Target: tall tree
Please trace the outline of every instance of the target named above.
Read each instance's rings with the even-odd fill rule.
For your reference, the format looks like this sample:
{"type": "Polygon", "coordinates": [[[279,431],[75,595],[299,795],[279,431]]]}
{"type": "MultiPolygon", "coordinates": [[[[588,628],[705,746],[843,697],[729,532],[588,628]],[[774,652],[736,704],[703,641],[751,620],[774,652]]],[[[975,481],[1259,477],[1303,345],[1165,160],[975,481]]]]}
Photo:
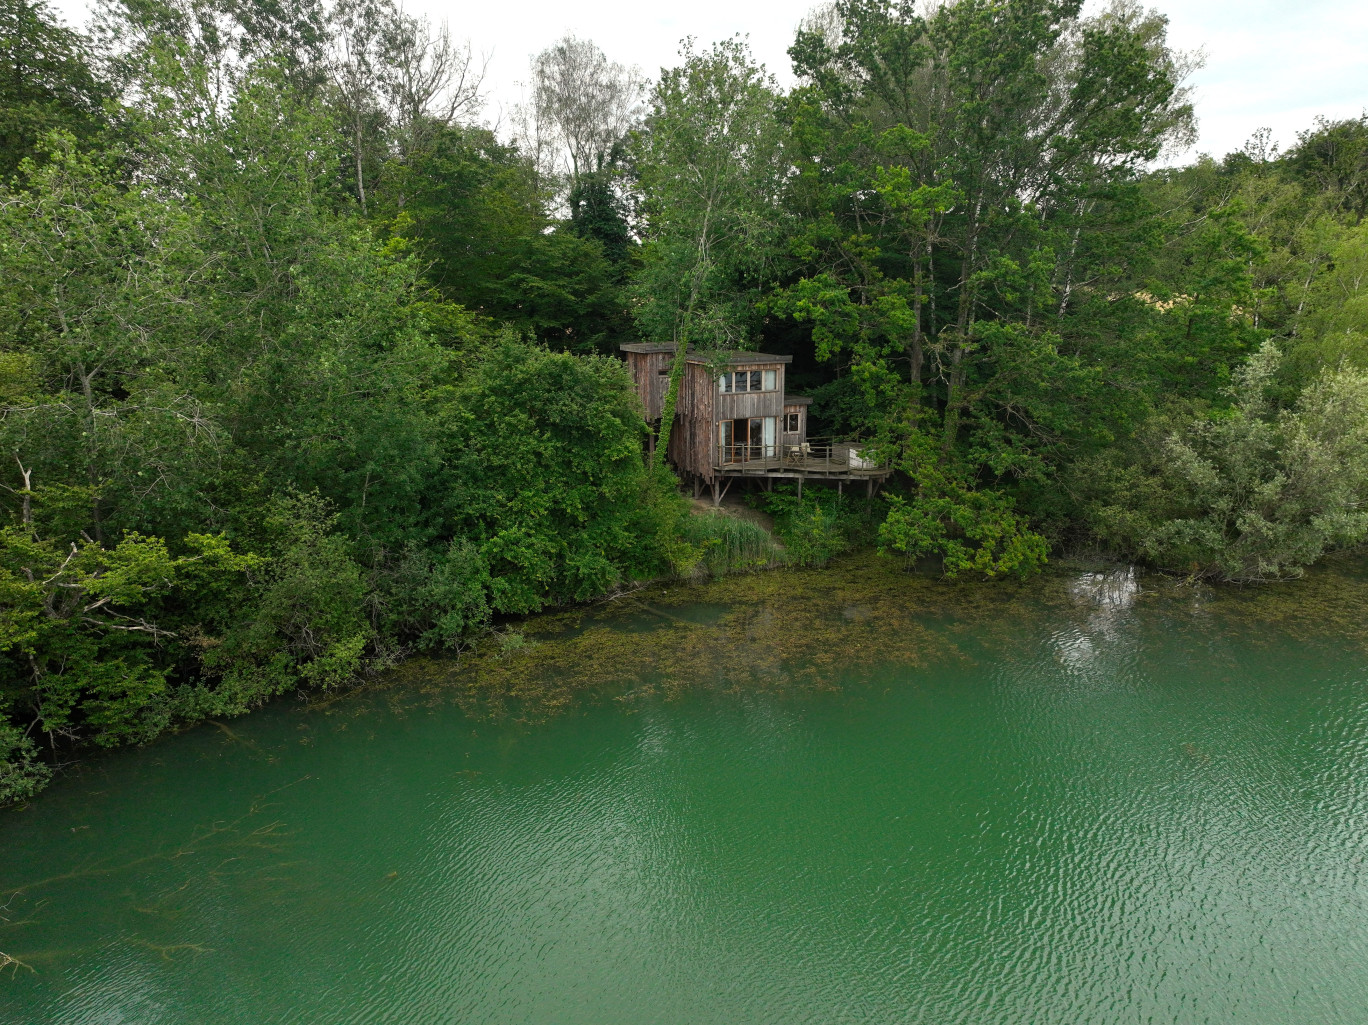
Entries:
{"type": "Polygon", "coordinates": [[[0,0],[0,180],[11,178],[23,159],[35,157],[48,134],[60,131],[88,142],[104,124],[102,104],[112,93],[95,71],[91,45],[83,36],[60,24],[44,0],[0,0]]]}
{"type": "Polygon", "coordinates": [[[553,147],[548,162],[553,174],[563,175],[571,184],[603,164],[640,118],[644,82],[637,70],[611,61],[593,42],[568,34],[533,58],[531,67],[533,79],[530,115],[535,119],[537,132],[553,147]]]}
{"type": "Polygon", "coordinates": [[[689,346],[715,350],[737,346],[746,339],[753,316],[754,286],[774,256],[774,243],[783,220],[779,202],[784,175],[782,126],[777,115],[780,99],[775,81],[754,60],[743,41],[733,38],[700,53],[687,41],[679,67],[663,71],[650,96],[650,111],[636,139],[635,158],[639,184],[645,198],[647,248],[644,265],[638,276],[636,316],[644,334],[676,345],[655,457],[659,464],[667,449],[689,346]]]}

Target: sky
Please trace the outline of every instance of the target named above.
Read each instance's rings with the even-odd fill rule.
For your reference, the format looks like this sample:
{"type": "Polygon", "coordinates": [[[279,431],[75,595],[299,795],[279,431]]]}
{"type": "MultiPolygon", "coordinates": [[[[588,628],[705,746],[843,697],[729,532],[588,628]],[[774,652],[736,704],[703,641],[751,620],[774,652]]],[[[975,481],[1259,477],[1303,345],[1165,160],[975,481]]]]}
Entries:
{"type": "MultiPolygon", "coordinates": [[[[1198,144],[1176,159],[1184,163],[1203,151],[1219,156],[1242,147],[1255,131],[1266,126],[1285,149],[1318,114],[1333,118],[1356,117],[1368,109],[1368,0],[1150,0],[1170,21],[1170,42],[1179,49],[1204,51],[1207,63],[1191,80],[1199,123],[1198,144]]],[[[638,67],[650,77],[673,63],[680,39],[692,35],[704,44],[739,33],[748,36],[753,51],[782,81],[789,82],[787,50],[796,26],[816,0],[688,0],[670,3],[611,0],[484,0],[475,4],[450,0],[404,0],[407,11],[446,21],[455,37],[469,39],[475,52],[488,55],[486,119],[498,123],[520,99],[530,57],[568,32],[594,40],[613,61],[638,67]]],[[[85,22],[88,0],[54,0],[53,5],[75,25],[85,22]]]]}

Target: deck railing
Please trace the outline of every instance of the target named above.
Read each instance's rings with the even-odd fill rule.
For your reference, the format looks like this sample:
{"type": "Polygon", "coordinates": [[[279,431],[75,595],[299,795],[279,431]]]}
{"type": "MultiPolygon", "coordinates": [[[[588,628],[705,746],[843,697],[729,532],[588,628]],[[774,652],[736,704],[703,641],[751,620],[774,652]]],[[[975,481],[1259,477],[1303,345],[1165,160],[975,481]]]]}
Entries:
{"type": "Polygon", "coordinates": [[[877,473],[886,469],[864,454],[862,443],[830,438],[811,438],[802,443],[754,444],[741,443],[728,445],[719,443],[716,447],[714,464],[717,469],[790,470],[818,473],[877,473]]]}

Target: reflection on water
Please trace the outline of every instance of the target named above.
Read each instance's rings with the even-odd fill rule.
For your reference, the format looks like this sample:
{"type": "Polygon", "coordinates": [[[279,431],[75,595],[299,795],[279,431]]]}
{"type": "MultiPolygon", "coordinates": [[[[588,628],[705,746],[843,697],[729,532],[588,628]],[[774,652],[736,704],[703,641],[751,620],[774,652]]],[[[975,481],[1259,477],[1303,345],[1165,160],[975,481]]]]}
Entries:
{"type": "Polygon", "coordinates": [[[1124,567],[1062,573],[1025,585],[940,585],[861,560],[818,574],[773,574],[649,592],[524,624],[525,645],[492,644],[455,665],[408,666],[389,687],[305,708],[285,706],[88,762],[26,810],[0,815],[0,1023],[613,1022],[706,1023],[983,1022],[1361,1023],[1368,1007],[1368,922],[1363,837],[1368,834],[1368,696],[1364,691],[1368,584],[1352,564],[1279,589],[1220,591],[1141,577],[1124,567]]]}
{"type": "Polygon", "coordinates": [[[1111,612],[1128,610],[1133,607],[1140,590],[1139,574],[1135,566],[1122,566],[1100,571],[1078,573],[1068,584],[1068,591],[1079,604],[1111,612]]]}

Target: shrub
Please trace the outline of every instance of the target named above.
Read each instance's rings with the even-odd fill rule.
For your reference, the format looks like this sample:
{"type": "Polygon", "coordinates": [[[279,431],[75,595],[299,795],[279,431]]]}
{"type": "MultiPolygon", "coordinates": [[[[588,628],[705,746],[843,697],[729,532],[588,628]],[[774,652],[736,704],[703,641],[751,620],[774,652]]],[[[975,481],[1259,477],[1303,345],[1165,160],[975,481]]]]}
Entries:
{"type": "Polygon", "coordinates": [[[1039,571],[1048,556],[1048,545],[1042,536],[1030,530],[1025,520],[1013,511],[1009,500],[997,493],[956,489],[947,493],[914,496],[910,499],[890,495],[888,516],[879,529],[880,550],[885,553],[898,552],[910,563],[927,556],[940,556],[944,576],[953,579],[967,571],[989,578],[1006,575],[1025,577],[1039,571]]]}
{"type": "Polygon", "coordinates": [[[0,715],[0,806],[30,797],[45,785],[52,771],[45,765],[37,760],[35,746],[30,738],[6,719],[0,715]]]}

